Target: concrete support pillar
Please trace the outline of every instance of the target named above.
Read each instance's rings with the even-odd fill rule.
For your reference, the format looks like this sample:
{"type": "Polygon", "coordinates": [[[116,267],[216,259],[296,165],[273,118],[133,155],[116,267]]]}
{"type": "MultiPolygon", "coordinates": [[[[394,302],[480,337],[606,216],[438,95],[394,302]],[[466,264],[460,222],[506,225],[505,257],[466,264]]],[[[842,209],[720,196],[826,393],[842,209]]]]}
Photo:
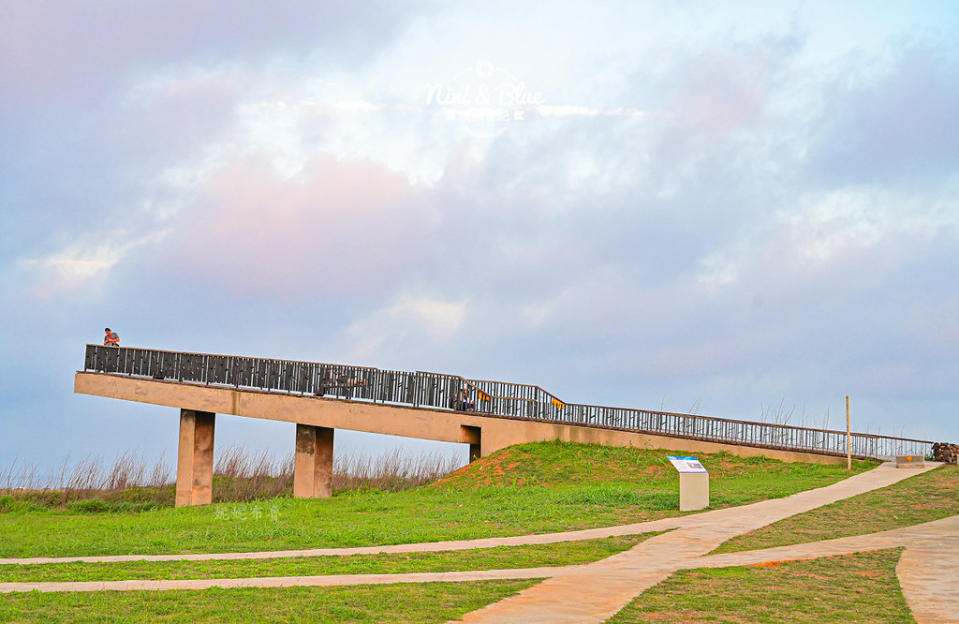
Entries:
{"type": "Polygon", "coordinates": [[[481,457],[481,453],[482,432],[480,427],[464,425],[461,425],[460,442],[469,444],[469,462],[472,462],[481,457]]]}
{"type": "Polygon", "coordinates": [[[296,498],[313,498],[328,497],[332,495],[333,449],[334,428],[297,424],[296,432],[293,493],[296,498]]]}
{"type": "Polygon", "coordinates": [[[213,454],[214,443],[215,413],[181,409],[175,506],[184,506],[208,504],[212,501],[213,454]]]}

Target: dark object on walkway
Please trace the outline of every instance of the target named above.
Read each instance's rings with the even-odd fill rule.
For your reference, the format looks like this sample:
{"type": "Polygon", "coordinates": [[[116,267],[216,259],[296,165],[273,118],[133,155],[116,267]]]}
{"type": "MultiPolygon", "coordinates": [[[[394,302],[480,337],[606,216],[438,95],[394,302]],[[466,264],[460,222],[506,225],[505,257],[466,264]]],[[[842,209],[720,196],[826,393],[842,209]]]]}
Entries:
{"type": "Polygon", "coordinates": [[[935,443],[932,447],[934,461],[956,464],[959,463],[959,444],[944,443],[935,443]]]}

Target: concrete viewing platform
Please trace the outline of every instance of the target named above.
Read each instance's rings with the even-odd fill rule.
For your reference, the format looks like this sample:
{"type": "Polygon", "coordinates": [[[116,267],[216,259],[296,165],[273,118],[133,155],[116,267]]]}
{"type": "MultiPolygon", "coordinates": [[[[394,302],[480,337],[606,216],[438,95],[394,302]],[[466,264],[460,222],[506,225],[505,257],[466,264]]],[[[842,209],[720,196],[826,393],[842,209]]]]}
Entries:
{"type": "Polygon", "coordinates": [[[447,374],[385,370],[344,365],[87,345],[84,370],[75,374],[75,393],[172,407],[180,410],[176,500],[177,507],[211,503],[216,413],[295,423],[294,496],[307,498],[331,496],[335,429],[341,429],[468,444],[470,461],[516,443],[558,440],[626,447],[657,448],[696,453],[728,452],[740,456],[762,456],[792,462],[841,463],[846,457],[880,457],[905,453],[924,457],[932,443],[928,441],[836,431],[645,410],[568,403],[537,386],[470,379],[447,374]]]}
{"type": "Polygon", "coordinates": [[[213,451],[216,413],[295,423],[294,495],[298,497],[325,497],[331,494],[334,430],[341,429],[468,444],[471,460],[514,444],[538,441],[560,440],[628,447],[661,448],[704,453],[725,451],[742,456],[764,456],[789,461],[841,463],[844,459],[834,456],[685,439],[581,425],[564,424],[454,411],[381,404],[247,389],[232,389],[165,380],[144,379],[120,374],[76,372],[74,392],[84,394],[178,408],[180,412],[176,506],[206,504],[212,502],[213,451]]]}

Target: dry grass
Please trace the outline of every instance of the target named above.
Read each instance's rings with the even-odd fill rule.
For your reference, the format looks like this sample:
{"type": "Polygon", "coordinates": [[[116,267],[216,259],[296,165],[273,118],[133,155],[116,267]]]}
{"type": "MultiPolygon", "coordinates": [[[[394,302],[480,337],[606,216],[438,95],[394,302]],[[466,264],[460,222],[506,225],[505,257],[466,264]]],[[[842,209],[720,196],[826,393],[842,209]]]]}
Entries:
{"type": "Polygon", "coordinates": [[[334,463],[333,490],[353,490],[370,489],[386,491],[400,491],[435,481],[460,467],[460,462],[453,457],[435,452],[425,452],[413,455],[404,453],[402,449],[395,449],[389,453],[375,457],[352,454],[335,457],[334,463]]]}
{"type": "Polygon", "coordinates": [[[40,496],[45,500],[58,500],[61,505],[72,501],[98,497],[102,493],[145,488],[161,489],[171,482],[172,469],[167,463],[163,454],[151,467],[140,455],[130,451],[124,451],[110,464],[102,464],[99,458],[89,456],[71,465],[68,458],[63,460],[54,474],[42,478],[35,464],[21,464],[15,458],[6,470],[0,473],[0,495],[40,496]]]}
{"type": "MultiPolygon", "coordinates": [[[[0,475],[0,495],[46,507],[60,507],[92,500],[141,508],[174,504],[175,469],[162,456],[152,465],[136,453],[125,450],[111,463],[105,464],[98,458],[90,456],[72,464],[66,458],[54,474],[43,477],[35,464],[23,464],[15,459],[0,475]]],[[[435,452],[409,453],[400,448],[382,455],[347,454],[335,456],[333,482],[334,491],[355,490],[399,491],[434,481],[460,466],[455,458],[435,452]]],[[[266,451],[255,453],[241,446],[232,446],[218,452],[214,468],[214,502],[236,502],[268,499],[292,494],[294,456],[276,457],[266,451]]]]}
{"type": "Polygon", "coordinates": [[[252,454],[243,446],[231,446],[218,454],[214,467],[214,502],[225,502],[262,500],[288,494],[292,491],[293,468],[293,456],[283,459],[277,459],[266,450],[252,454]]]}

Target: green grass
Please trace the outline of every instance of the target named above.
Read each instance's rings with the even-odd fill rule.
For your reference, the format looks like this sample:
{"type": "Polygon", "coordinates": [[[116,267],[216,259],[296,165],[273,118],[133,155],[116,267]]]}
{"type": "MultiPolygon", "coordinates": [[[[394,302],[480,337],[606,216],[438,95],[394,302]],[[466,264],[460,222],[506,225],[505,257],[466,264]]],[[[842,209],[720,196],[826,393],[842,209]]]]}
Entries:
{"type": "Polygon", "coordinates": [[[0,622],[89,622],[104,623],[207,622],[211,623],[268,621],[342,623],[350,622],[426,624],[444,622],[514,594],[538,581],[497,580],[465,583],[437,583],[319,588],[213,589],[198,591],[144,591],[42,594],[34,592],[4,595],[0,603],[0,622]]]}
{"type": "Polygon", "coordinates": [[[730,540],[720,546],[715,552],[733,552],[816,541],[871,533],[923,523],[959,514],[959,467],[947,465],[909,478],[887,487],[872,491],[793,516],[730,540]]]}
{"type": "Polygon", "coordinates": [[[756,623],[827,624],[843,623],[884,624],[914,623],[913,618],[902,594],[895,571],[901,548],[775,565],[688,570],[679,572],[647,591],[609,620],[608,624],[655,622],[664,624],[715,623],[756,623]]]}
{"type": "Polygon", "coordinates": [[[394,554],[279,558],[255,560],[185,561],[93,563],[77,562],[54,564],[0,565],[0,582],[27,582],[191,579],[350,574],[378,574],[420,572],[436,572],[575,565],[599,560],[627,549],[656,534],[657,533],[538,545],[528,545],[454,551],[394,554]]]}
{"type": "MultiPolygon", "coordinates": [[[[624,524],[678,515],[678,477],[664,457],[677,452],[556,442],[516,445],[483,459],[434,484],[400,492],[363,491],[342,493],[328,499],[279,499],[247,503],[228,503],[192,508],[163,508],[132,512],[24,508],[15,500],[0,504],[0,557],[223,552],[391,544],[543,533],[624,524]]],[[[698,456],[710,471],[713,508],[744,504],[828,485],[850,475],[841,466],[782,462],[763,458],[744,458],[723,453],[698,456]]],[[[856,472],[875,466],[869,462],[855,462],[856,472]]]]}

